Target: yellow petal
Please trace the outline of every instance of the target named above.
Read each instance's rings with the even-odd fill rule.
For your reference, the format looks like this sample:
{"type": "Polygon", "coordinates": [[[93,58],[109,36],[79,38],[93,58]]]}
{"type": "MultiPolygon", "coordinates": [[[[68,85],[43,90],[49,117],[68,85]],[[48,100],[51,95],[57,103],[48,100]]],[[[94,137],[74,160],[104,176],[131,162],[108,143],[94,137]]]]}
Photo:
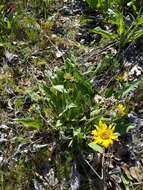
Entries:
{"type": "Polygon", "coordinates": [[[112,134],[111,137],[113,140],[118,140],[118,135],[116,134],[112,134]]]}
{"type": "Polygon", "coordinates": [[[113,142],[111,139],[109,140],[102,141],[104,142],[102,143],[105,148],[106,146],[106,148],[110,146],[113,142]]]}
{"type": "Polygon", "coordinates": [[[112,126],[112,132],[114,132],[115,128],[115,126],[112,126]]]}
{"type": "Polygon", "coordinates": [[[99,127],[106,128],[108,126],[106,124],[101,121],[103,120],[99,120],[99,127]]]}
{"type": "Polygon", "coordinates": [[[99,126],[102,126],[103,123],[102,120],[99,120],[99,126]]]}
{"type": "Polygon", "coordinates": [[[93,130],[91,134],[97,136],[97,130],[93,130]]]}
{"type": "Polygon", "coordinates": [[[100,130],[99,126],[95,125],[96,129],[99,130],[100,130]]]}

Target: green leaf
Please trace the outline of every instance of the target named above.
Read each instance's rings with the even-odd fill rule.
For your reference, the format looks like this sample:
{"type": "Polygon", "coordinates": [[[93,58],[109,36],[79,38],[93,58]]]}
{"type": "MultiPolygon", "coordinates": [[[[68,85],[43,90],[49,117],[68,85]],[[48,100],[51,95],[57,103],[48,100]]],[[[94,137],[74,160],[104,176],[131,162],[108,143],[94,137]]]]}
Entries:
{"type": "Polygon", "coordinates": [[[73,136],[77,136],[81,134],[81,128],[77,128],[79,129],[75,129],[73,132],[73,136]]]}
{"type": "Polygon", "coordinates": [[[61,121],[59,120],[57,120],[56,125],[57,128],[61,127],[63,125],[61,121]]]}
{"type": "Polygon", "coordinates": [[[96,144],[93,142],[91,143],[89,143],[88,146],[94,150],[94,151],[102,153],[104,152],[104,150],[100,145],[96,144]]]}
{"type": "Polygon", "coordinates": [[[135,128],[135,126],[133,125],[129,125],[126,130],[126,132],[130,132],[128,131],[135,128]]]}
{"type": "Polygon", "coordinates": [[[64,113],[73,108],[76,108],[78,106],[76,104],[72,103],[68,105],[66,105],[66,108],[62,111],[63,112],[59,114],[59,117],[61,117],[64,113]]]}
{"type": "Polygon", "coordinates": [[[39,89],[43,89],[41,90],[43,91],[47,94],[45,95],[52,95],[52,92],[51,92],[49,87],[48,86],[43,84],[43,86],[41,88],[39,85],[39,89]]]}
{"type": "Polygon", "coordinates": [[[141,81],[136,81],[126,86],[124,90],[123,88],[122,97],[122,98],[128,95],[129,93],[134,91],[138,86],[140,82],[141,81]]]}
{"type": "Polygon", "coordinates": [[[134,81],[130,83],[125,85],[119,92],[115,93],[115,96],[118,98],[124,98],[125,97],[130,93],[134,91],[138,88],[139,85],[142,80],[142,78],[136,81],[134,81]]]}
{"type": "Polygon", "coordinates": [[[134,41],[138,39],[143,36],[143,30],[141,29],[135,32],[133,37],[132,37],[134,41]]]}
{"type": "Polygon", "coordinates": [[[104,38],[111,39],[115,39],[115,35],[112,33],[108,32],[104,30],[99,27],[97,27],[91,30],[90,31],[97,34],[101,34],[104,38]]]}
{"type": "Polygon", "coordinates": [[[35,120],[31,118],[19,118],[21,119],[18,118],[14,120],[16,121],[16,122],[24,125],[25,126],[32,127],[37,129],[41,127],[41,124],[40,120],[35,120]]]}
{"type": "Polygon", "coordinates": [[[73,132],[73,136],[78,138],[80,140],[84,139],[85,138],[86,138],[85,134],[81,132],[81,128],[77,128],[79,129],[74,129],[73,132]]]}
{"type": "Polygon", "coordinates": [[[97,4],[98,4],[98,0],[85,0],[91,8],[96,8],[97,4]]]}
{"type": "Polygon", "coordinates": [[[119,14],[119,34],[121,35],[124,31],[124,24],[123,15],[121,14],[119,14]]]}
{"type": "Polygon", "coordinates": [[[125,187],[125,190],[130,190],[129,186],[130,182],[129,178],[128,180],[126,176],[125,178],[124,175],[121,175],[121,178],[123,183],[125,187]]]}
{"type": "Polygon", "coordinates": [[[141,16],[137,19],[137,23],[138,25],[142,25],[143,23],[143,15],[141,16]]]}
{"type": "Polygon", "coordinates": [[[51,87],[51,91],[55,90],[61,92],[62,93],[66,93],[67,92],[65,88],[64,89],[64,85],[54,85],[51,87]]]}
{"type": "Polygon", "coordinates": [[[10,21],[7,21],[7,28],[10,29],[11,29],[11,25],[10,21]]]}

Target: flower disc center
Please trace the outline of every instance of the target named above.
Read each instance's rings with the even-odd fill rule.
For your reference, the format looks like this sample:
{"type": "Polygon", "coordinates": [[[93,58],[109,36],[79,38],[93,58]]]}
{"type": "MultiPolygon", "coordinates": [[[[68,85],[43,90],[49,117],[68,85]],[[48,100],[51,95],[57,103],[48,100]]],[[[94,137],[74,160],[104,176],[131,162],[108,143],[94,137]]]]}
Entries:
{"type": "Polygon", "coordinates": [[[105,131],[107,132],[103,132],[101,136],[102,136],[103,139],[109,139],[110,135],[109,132],[105,131]]]}

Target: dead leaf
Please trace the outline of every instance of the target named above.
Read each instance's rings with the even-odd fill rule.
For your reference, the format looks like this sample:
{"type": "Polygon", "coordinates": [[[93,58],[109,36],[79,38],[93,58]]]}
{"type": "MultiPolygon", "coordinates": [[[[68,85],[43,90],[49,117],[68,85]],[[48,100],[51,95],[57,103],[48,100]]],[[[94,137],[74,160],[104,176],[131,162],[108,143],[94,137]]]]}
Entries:
{"type": "Polygon", "coordinates": [[[132,180],[131,174],[130,173],[130,169],[128,165],[126,164],[125,163],[122,167],[123,170],[128,178],[132,180]]]}
{"type": "Polygon", "coordinates": [[[140,172],[141,174],[141,172],[137,166],[133,167],[130,167],[130,173],[132,177],[138,181],[138,182],[142,180],[141,177],[140,172]]]}

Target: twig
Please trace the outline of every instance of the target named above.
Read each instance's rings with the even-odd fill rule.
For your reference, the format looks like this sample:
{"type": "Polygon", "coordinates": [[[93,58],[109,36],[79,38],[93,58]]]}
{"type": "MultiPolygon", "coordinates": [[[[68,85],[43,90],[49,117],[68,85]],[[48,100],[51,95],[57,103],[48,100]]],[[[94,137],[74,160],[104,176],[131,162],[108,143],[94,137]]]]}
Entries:
{"type": "Polygon", "coordinates": [[[101,177],[96,171],[86,159],[85,160],[85,161],[91,169],[96,175],[100,180],[103,180],[103,167],[101,170],[101,177]]]}

